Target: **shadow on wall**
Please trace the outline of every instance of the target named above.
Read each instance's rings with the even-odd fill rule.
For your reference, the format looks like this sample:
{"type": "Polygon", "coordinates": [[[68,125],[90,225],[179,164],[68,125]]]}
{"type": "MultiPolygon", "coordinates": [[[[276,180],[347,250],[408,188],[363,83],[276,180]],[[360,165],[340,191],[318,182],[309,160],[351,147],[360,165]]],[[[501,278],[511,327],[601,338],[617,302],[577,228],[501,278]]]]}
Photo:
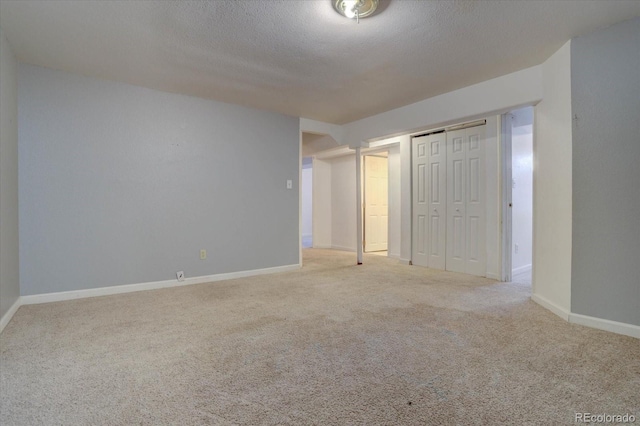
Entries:
{"type": "Polygon", "coordinates": [[[339,145],[332,136],[326,135],[322,135],[304,132],[302,134],[302,154],[301,154],[303,158],[312,156],[319,152],[338,147],[339,145]]]}

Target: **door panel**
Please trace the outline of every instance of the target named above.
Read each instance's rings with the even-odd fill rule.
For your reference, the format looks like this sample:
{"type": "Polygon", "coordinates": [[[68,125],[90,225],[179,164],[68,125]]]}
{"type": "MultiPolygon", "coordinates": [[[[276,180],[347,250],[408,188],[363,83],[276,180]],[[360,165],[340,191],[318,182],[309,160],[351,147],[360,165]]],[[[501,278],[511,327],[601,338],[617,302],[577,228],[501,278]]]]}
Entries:
{"type": "Polygon", "coordinates": [[[388,247],[388,159],[384,157],[369,155],[364,157],[364,168],[365,180],[364,187],[365,208],[364,237],[365,241],[364,252],[385,251],[388,247]]]}
{"type": "Polygon", "coordinates": [[[438,269],[445,269],[446,253],[446,228],[444,224],[446,217],[446,135],[443,133],[414,138],[412,143],[413,161],[413,217],[414,225],[412,243],[412,264],[438,269]]]}
{"type": "Polygon", "coordinates": [[[428,161],[430,171],[430,186],[429,203],[428,207],[430,248],[429,252],[428,265],[431,268],[444,270],[446,259],[446,227],[439,225],[446,219],[446,133],[430,135],[430,154],[428,161]]]}
{"type": "MultiPolygon", "coordinates": [[[[426,215],[418,215],[417,220],[418,218],[418,222],[417,237],[418,237],[416,249],[419,256],[423,256],[426,258],[427,253],[426,252],[426,238],[427,234],[426,219],[426,215]]],[[[419,264],[422,266],[428,266],[425,264],[419,264]]]]}
{"type": "Polygon", "coordinates": [[[427,187],[426,180],[427,182],[427,177],[425,172],[426,166],[425,164],[418,164],[418,178],[417,182],[418,188],[418,202],[425,205],[427,196],[427,187]]]}
{"type": "Polygon", "coordinates": [[[480,184],[479,180],[480,176],[479,165],[479,159],[473,158],[469,160],[469,198],[468,202],[480,202],[480,197],[479,190],[480,184]]]}
{"type": "Polygon", "coordinates": [[[412,221],[413,225],[412,234],[412,263],[415,265],[428,267],[428,254],[427,250],[428,232],[427,222],[428,212],[428,174],[426,173],[428,162],[427,148],[431,142],[427,136],[412,139],[412,187],[413,191],[412,198],[412,221]]]}
{"type": "MultiPolygon", "coordinates": [[[[464,243],[463,241],[464,233],[463,219],[460,215],[453,214],[453,229],[452,236],[453,240],[452,249],[452,258],[459,261],[463,261],[464,259],[463,247],[464,243]]],[[[453,269],[447,268],[448,271],[453,269]]]]}
{"type": "Polygon", "coordinates": [[[485,162],[484,153],[485,125],[471,128],[454,131],[449,133],[448,158],[447,164],[448,170],[448,178],[452,187],[448,194],[447,241],[447,249],[446,270],[482,276],[486,276],[486,237],[485,214],[486,209],[485,194],[485,162]]]}
{"type": "MultiPolygon", "coordinates": [[[[440,216],[432,215],[430,227],[432,231],[431,245],[431,249],[430,256],[434,257],[438,256],[442,256],[441,249],[437,236],[440,234],[441,229],[440,220],[440,216]]],[[[438,269],[443,269],[442,267],[438,269]]]]}
{"type": "Polygon", "coordinates": [[[453,191],[451,199],[454,204],[460,205],[463,203],[464,175],[464,164],[463,160],[452,160],[452,168],[453,172],[451,180],[452,178],[453,191]]]}
{"type": "Polygon", "coordinates": [[[441,198],[440,193],[439,187],[440,183],[440,163],[431,163],[431,203],[440,203],[441,198]]]}
{"type": "Polygon", "coordinates": [[[447,133],[447,177],[450,189],[447,193],[447,231],[446,254],[446,270],[457,272],[465,272],[465,249],[466,243],[465,220],[465,194],[466,186],[465,184],[466,172],[465,168],[466,160],[465,156],[466,152],[465,129],[447,133]]]}
{"type": "Polygon", "coordinates": [[[468,167],[467,185],[468,189],[466,204],[467,244],[466,250],[467,254],[465,272],[470,274],[482,276],[486,276],[486,226],[485,222],[486,212],[485,189],[485,161],[484,152],[485,126],[464,129],[468,143],[468,150],[466,154],[468,167]]]}
{"type": "Polygon", "coordinates": [[[467,244],[468,249],[467,254],[468,261],[478,261],[479,253],[478,241],[479,227],[479,217],[469,217],[468,221],[467,244]]]}

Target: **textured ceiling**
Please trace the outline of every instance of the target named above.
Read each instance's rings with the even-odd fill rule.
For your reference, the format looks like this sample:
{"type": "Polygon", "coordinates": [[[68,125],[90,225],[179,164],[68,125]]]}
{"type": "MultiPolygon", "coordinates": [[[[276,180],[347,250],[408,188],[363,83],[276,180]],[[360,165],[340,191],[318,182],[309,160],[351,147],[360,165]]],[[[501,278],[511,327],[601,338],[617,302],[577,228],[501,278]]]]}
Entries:
{"type": "Polygon", "coordinates": [[[640,1],[443,1],[381,0],[380,11],[357,24],[339,15],[332,9],[331,0],[98,1],[19,1],[1,0],[0,5],[0,26],[19,60],[28,63],[168,91],[250,106],[337,124],[342,124],[540,63],[572,37],[640,15],[640,1]]]}

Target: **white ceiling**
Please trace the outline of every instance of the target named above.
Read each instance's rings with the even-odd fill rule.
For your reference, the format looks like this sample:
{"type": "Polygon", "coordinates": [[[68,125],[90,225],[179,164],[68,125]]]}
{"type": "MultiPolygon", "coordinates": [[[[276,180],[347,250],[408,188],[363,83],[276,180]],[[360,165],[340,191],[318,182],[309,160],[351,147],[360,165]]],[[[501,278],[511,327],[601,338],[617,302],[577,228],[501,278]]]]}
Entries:
{"type": "Polygon", "coordinates": [[[342,124],[541,63],[572,37],[640,15],[640,1],[503,1],[481,0],[474,1],[380,0],[379,12],[357,24],[337,14],[328,0],[102,1],[17,1],[1,0],[0,5],[0,26],[19,60],[28,63],[162,90],[224,101],[337,124],[342,124]]]}

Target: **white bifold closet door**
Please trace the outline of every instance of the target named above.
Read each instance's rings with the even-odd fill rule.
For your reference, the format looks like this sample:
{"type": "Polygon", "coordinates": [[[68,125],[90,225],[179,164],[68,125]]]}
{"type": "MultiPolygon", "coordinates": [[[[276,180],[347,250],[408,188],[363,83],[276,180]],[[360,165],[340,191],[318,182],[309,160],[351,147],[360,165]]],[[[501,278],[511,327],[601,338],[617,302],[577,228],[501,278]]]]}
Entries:
{"type": "Polygon", "coordinates": [[[412,263],[421,266],[444,270],[446,258],[446,133],[442,133],[414,138],[412,147],[413,157],[413,214],[412,263]]]}
{"type": "Polygon", "coordinates": [[[484,153],[485,125],[413,138],[412,143],[412,264],[420,266],[482,276],[486,276],[486,244],[485,157],[484,153]]]}
{"type": "Polygon", "coordinates": [[[486,125],[448,132],[447,136],[447,215],[446,248],[446,270],[482,276],[486,276],[486,234],[485,167],[484,142],[486,125]]]}

